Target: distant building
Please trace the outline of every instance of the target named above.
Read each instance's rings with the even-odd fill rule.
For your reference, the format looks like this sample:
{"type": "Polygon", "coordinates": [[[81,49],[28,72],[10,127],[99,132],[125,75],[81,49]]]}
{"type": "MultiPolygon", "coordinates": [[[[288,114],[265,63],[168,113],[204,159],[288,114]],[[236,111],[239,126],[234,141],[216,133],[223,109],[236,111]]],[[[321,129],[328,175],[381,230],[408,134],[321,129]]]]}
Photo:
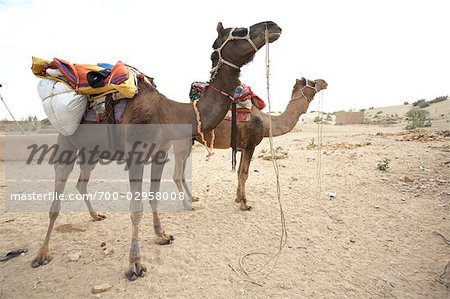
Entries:
{"type": "Polygon", "coordinates": [[[363,124],[365,123],[364,116],[364,112],[336,112],[335,124],[338,125],[358,124],[363,124]]]}

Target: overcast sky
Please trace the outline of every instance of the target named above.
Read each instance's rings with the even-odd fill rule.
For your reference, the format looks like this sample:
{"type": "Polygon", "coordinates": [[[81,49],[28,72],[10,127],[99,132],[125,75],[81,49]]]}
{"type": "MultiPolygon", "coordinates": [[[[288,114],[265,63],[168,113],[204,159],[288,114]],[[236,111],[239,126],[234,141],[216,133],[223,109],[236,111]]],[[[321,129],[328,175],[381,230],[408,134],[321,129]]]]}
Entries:
{"type": "MultiPolygon", "coordinates": [[[[331,111],[394,105],[423,98],[430,100],[438,96],[450,94],[450,0],[409,1],[382,0],[372,1],[331,0],[315,1],[267,1],[263,0],[191,1],[119,1],[115,0],[95,1],[0,0],[0,82],[3,86],[0,92],[15,116],[20,119],[30,115],[45,116],[36,88],[38,80],[30,71],[32,55],[50,60],[55,57],[78,63],[115,62],[119,60],[134,66],[154,78],[160,92],[177,101],[187,102],[190,84],[194,81],[205,81],[209,80],[211,46],[216,36],[216,24],[220,21],[227,27],[246,27],[261,21],[275,21],[283,30],[281,38],[270,46],[272,111],[281,111],[286,107],[296,78],[323,79],[330,85],[323,95],[325,111],[331,111]]],[[[252,63],[242,68],[241,80],[248,85],[262,98],[266,99],[265,49],[263,48],[252,63]]],[[[4,107],[0,106],[0,118],[10,118],[4,107]]],[[[317,110],[317,99],[311,105],[310,110],[317,110]]]]}

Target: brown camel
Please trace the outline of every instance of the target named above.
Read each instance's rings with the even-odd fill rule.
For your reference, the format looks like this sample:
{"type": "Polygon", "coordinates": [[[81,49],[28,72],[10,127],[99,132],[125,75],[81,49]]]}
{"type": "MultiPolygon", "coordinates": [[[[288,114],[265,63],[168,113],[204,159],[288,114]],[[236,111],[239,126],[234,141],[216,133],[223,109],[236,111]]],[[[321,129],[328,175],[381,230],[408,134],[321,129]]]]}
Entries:
{"type": "MultiPolygon", "coordinates": [[[[247,201],[245,191],[245,184],[248,177],[249,166],[256,146],[262,141],[263,137],[269,137],[269,115],[260,111],[254,104],[251,111],[251,119],[247,122],[238,122],[237,125],[238,130],[237,139],[238,150],[242,152],[238,172],[238,182],[237,195],[235,201],[240,203],[240,209],[244,211],[250,210],[251,206],[247,205],[247,201]]],[[[274,137],[286,134],[292,130],[297,123],[300,116],[307,111],[309,105],[316,93],[327,88],[327,83],[320,79],[312,81],[303,78],[296,81],[293,89],[291,99],[284,113],[277,116],[272,116],[272,132],[274,137]]],[[[184,189],[187,195],[194,201],[199,200],[192,196],[185,179],[185,173],[186,161],[190,154],[192,147],[186,144],[192,144],[191,140],[187,140],[173,140],[173,147],[175,158],[175,166],[173,178],[180,192],[184,189]]],[[[213,145],[217,149],[226,149],[231,147],[231,120],[223,120],[214,130],[215,139],[213,145]]],[[[205,139],[211,146],[211,131],[205,132],[205,139]]],[[[195,140],[202,142],[198,136],[195,140]]]]}
{"type": "MultiPolygon", "coordinates": [[[[211,72],[210,88],[206,91],[204,96],[197,106],[202,125],[201,131],[210,130],[217,126],[226,114],[230,107],[230,99],[223,94],[232,94],[234,90],[239,84],[240,68],[252,60],[256,51],[264,45],[267,31],[269,43],[278,40],[282,30],[273,22],[262,22],[247,28],[224,28],[220,22],[217,27],[218,36],[213,45],[214,51],[211,56],[213,68],[211,72]]],[[[159,92],[146,80],[138,81],[139,93],[127,103],[124,114],[122,124],[156,124],[157,128],[165,124],[188,124],[193,127],[188,133],[173,129],[157,132],[152,136],[142,135],[142,140],[157,145],[159,150],[146,151],[144,147],[141,148],[145,156],[152,154],[146,162],[161,159],[160,152],[166,155],[171,140],[198,136],[196,114],[192,104],[172,101],[159,92]]],[[[76,159],[65,159],[71,163],[58,163],[63,157],[74,157],[82,150],[92,151],[96,147],[100,147],[100,152],[111,151],[111,140],[107,138],[109,132],[105,129],[96,129],[109,126],[87,124],[80,126],[72,137],[58,136],[55,169],[55,199],[64,192],[65,183],[71,172],[75,163],[76,159]],[[91,134],[96,130],[105,130],[99,134],[91,134]],[[79,144],[84,144],[82,149],[79,144]]],[[[130,205],[132,228],[132,237],[129,258],[129,267],[126,272],[126,277],[130,280],[134,280],[145,275],[146,269],[141,260],[139,238],[139,226],[143,213],[143,201],[136,198],[136,194],[142,194],[142,181],[144,164],[139,162],[127,151],[131,146],[129,137],[136,132],[125,129],[118,134],[124,142],[123,152],[129,155],[127,159],[131,194],[133,195],[130,205]]],[[[36,267],[47,264],[52,258],[49,248],[50,237],[55,221],[58,216],[61,204],[61,200],[53,200],[49,214],[49,224],[44,243],[31,263],[32,267],[36,267]]],[[[166,234],[162,228],[159,217],[157,200],[151,200],[154,229],[158,243],[162,245],[172,243],[173,237],[166,234]]],[[[77,186],[78,190],[82,193],[87,193],[86,189],[90,174],[98,161],[99,156],[93,163],[80,163],[81,171],[77,186]]],[[[152,175],[150,191],[156,193],[160,190],[161,176],[165,163],[152,163],[151,168],[152,175]]],[[[95,212],[87,201],[89,209],[94,220],[99,220],[104,218],[95,212]]]]}

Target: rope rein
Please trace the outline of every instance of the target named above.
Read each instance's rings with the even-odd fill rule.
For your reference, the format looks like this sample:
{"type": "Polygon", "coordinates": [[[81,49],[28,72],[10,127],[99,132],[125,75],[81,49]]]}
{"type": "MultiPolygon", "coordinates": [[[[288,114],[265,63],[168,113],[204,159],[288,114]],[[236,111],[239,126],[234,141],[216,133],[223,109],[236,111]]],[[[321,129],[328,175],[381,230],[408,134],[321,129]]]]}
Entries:
{"type": "Polygon", "coordinates": [[[318,146],[317,147],[317,163],[316,167],[317,187],[317,202],[322,211],[335,223],[337,222],[337,219],[330,214],[321,203],[320,199],[322,191],[322,161],[323,139],[323,90],[318,102],[318,109],[320,122],[318,122],[317,133],[318,146]]]}
{"type": "MultiPolygon", "coordinates": [[[[0,93],[0,99],[7,110],[9,114],[15,122],[20,129],[22,133],[26,135],[32,139],[39,144],[43,144],[42,143],[26,131],[25,130],[17,120],[14,116],[9,108],[0,93]]],[[[1,84],[0,87],[2,87],[1,84]]]]}
{"type": "MultiPolygon", "coordinates": [[[[280,216],[282,231],[280,236],[280,240],[279,249],[276,255],[278,260],[278,256],[281,252],[285,245],[287,241],[287,236],[286,223],[283,209],[281,199],[281,192],[279,172],[279,167],[278,162],[276,158],[275,151],[273,144],[273,130],[271,109],[270,92],[270,60],[269,51],[268,30],[266,25],[265,37],[266,47],[266,72],[267,90],[267,94],[269,113],[269,138],[270,148],[272,159],[273,164],[276,176],[277,190],[277,198],[280,210],[280,216]]],[[[275,263],[272,268],[275,267],[276,261],[275,263]]]]}
{"type": "MultiPolygon", "coordinates": [[[[210,146],[208,146],[208,144],[201,129],[201,118],[200,113],[197,106],[199,100],[200,99],[192,101],[192,102],[196,116],[197,128],[197,132],[200,136],[202,145],[206,148],[208,153],[207,157],[214,155],[213,148],[214,150],[215,133],[213,128],[211,131],[211,139],[210,146]]],[[[230,101],[235,102],[235,101],[234,97],[233,97],[227,93],[218,89],[213,86],[209,85],[212,89],[224,96],[228,98],[230,101]]]]}
{"type": "Polygon", "coordinates": [[[316,169],[317,181],[317,200],[321,199],[320,198],[320,195],[322,191],[321,171],[322,167],[322,153],[323,133],[323,92],[318,102],[319,120],[320,120],[318,124],[317,131],[318,148],[317,153],[317,165],[316,169]]]}
{"type": "MultiPolygon", "coordinates": [[[[197,106],[198,102],[198,100],[194,100],[196,101],[192,101],[193,106],[196,116],[197,128],[197,132],[200,136],[202,144],[204,145],[207,151],[208,152],[207,157],[214,155],[213,148],[213,139],[211,143],[211,148],[209,148],[207,142],[204,137],[204,135],[201,129],[201,120],[199,111],[197,106]]],[[[212,136],[214,136],[214,130],[212,130],[212,136]]]]}
{"type": "MultiPolygon", "coordinates": [[[[256,270],[251,272],[244,267],[243,263],[246,258],[252,255],[268,255],[267,253],[255,252],[248,253],[242,256],[239,261],[240,269],[247,276],[244,280],[262,286],[263,284],[257,281],[251,274],[258,273],[265,269],[273,261],[269,271],[264,276],[265,279],[271,274],[277,263],[280,255],[287,242],[287,235],[286,222],[281,199],[281,192],[278,161],[277,161],[273,144],[273,140],[272,123],[271,112],[270,89],[270,62],[269,53],[268,30],[266,26],[265,36],[266,48],[266,75],[267,95],[267,99],[269,111],[269,140],[271,156],[276,178],[277,192],[277,197],[280,213],[281,229],[281,233],[277,252],[266,261],[263,266],[256,270]]],[[[237,274],[237,271],[230,265],[230,266],[237,274]]]]}
{"type": "Polygon", "coordinates": [[[231,102],[235,102],[236,101],[234,97],[223,91],[216,88],[216,87],[209,85],[208,87],[212,88],[214,90],[224,96],[228,98],[231,102]]]}

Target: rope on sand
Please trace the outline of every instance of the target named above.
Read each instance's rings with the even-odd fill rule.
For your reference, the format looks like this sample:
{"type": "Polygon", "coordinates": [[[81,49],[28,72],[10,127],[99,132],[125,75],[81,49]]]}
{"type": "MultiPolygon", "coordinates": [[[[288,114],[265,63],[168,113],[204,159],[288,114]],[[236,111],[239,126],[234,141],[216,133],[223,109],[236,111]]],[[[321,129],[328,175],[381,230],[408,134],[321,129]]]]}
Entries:
{"type": "Polygon", "coordinates": [[[322,162],[323,128],[323,90],[320,97],[318,101],[318,116],[319,120],[317,130],[317,138],[318,142],[317,149],[317,164],[316,168],[317,186],[317,201],[320,207],[325,214],[336,223],[337,221],[325,208],[320,201],[320,197],[322,192],[322,162]]]}
{"type": "Polygon", "coordinates": [[[444,235],[437,231],[433,231],[433,235],[434,234],[441,237],[443,239],[444,243],[450,246],[450,240],[446,238],[445,237],[444,235]]]}

